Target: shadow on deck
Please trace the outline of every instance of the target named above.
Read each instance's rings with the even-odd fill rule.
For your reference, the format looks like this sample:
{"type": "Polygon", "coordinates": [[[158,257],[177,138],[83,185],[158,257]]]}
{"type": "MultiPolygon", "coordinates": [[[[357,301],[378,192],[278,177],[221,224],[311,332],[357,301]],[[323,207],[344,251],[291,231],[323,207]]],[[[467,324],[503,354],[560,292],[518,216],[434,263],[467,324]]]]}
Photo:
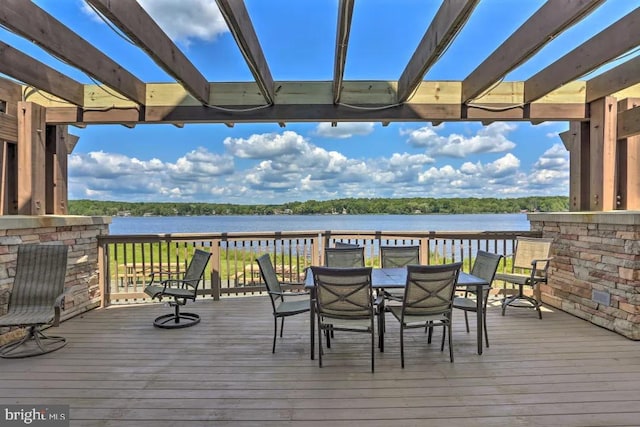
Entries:
{"type": "Polygon", "coordinates": [[[309,316],[303,315],[286,320],[284,337],[278,340],[276,354],[270,353],[273,323],[268,298],[257,296],[198,302],[188,308],[202,315],[202,322],[193,328],[165,331],[152,327],[153,318],[169,309],[157,303],[95,310],[63,323],[55,332],[68,338],[68,346],[57,352],[31,359],[0,360],[0,403],[5,404],[70,404],[72,426],[254,426],[325,425],[410,426],[441,425],[454,426],[637,426],[640,415],[640,344],[557,310],[545,310],[540,321],[532,310],[510,309],[503,318],[496,304],[487,312],[491,347],[481,356],[477,355],[473,321],[471,334],[466,334],[462,312],[455,311],[454,340],[456,363],[450,364],[447,352],[439,352],[440,330],[434,334],[434,343],[427,345],[424,332],[411,329],[406,340],[406,369],[400,369],[398,324],[388,316],[385,353],[376,352],[376,373],[370,373],[367,335],[339,332],[326,352],[323,369],[309,358],[309,316]]]}

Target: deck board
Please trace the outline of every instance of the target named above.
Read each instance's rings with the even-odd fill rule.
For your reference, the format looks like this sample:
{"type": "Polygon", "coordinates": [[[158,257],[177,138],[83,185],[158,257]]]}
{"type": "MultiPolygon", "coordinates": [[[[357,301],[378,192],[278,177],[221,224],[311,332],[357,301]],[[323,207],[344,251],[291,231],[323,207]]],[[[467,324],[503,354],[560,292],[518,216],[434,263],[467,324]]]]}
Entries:
{"type": "Polygon", "coordinates": [[[286,319],[284,337],[278,340],[276,355],[270,353],[273,322],[267,298],[256,296],[200,301],[190,305],[189,310],[200,313],[203,321],[195,327],[179,330],[162,330],[152,327],[152,319],[168,309],[158,304],[113,307],[90,312],[66,322],[52,332],[67,337],[68,346],[57,352],[31,359],[0,360],[0,401],[4,404],[70,404],[72,425],[77,426],[318,426],[372,425],[417,426],[445,424],[449,426],[638,426],[640,418],[640,344],[554,309],[545,309],[542,321],[532,311],[512,309],[503,317],[495,303],[488,311],[490,345],[481,356],[476,354],[475,328],[467,335],[461,311],[454,314],[454,347],[456,362],[450,364],[447,351],[440,352],[440,331],[435,331],[433,344],[427,345],[424,332],[413,329],[406,334],[406,368],[400,369],[398,325],[389,315],[384,353],[376,352],[376,373],[369,372],[369,342],[365,334],[337,333],[331,348],[326,350],[323,369],[308,357],[309,319],[307,315],[286,319]]]}

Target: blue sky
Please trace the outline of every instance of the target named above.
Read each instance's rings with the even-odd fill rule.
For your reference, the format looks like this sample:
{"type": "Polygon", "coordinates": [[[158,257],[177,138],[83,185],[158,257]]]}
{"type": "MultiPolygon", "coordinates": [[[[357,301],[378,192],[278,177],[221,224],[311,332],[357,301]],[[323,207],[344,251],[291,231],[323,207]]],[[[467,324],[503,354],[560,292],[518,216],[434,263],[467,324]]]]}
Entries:
{"type": "MultiPolygon", "coordinates": [[[[273,203],[353,197],[515,197],[535,195],[568,195],[569,161],[558,133],[568,129],[567,122],[547,122],[535,126],[524,122],[497,122],[485,127],[476,122],[448,123],[435,127],[428,123],[393,123],[384,128],[380,123],[342,123],[332,129],[328,123],[288,123],[284,129],[275,124],[237,124],[232,129],[222,124],[194,124],[179,128],[169,125],[138,125],[133,130],[119,125],[93,125],[83,129],[71,127],[70,132],[81,137],[69,160],[69,198],[74,199],[232,203],[273,203]]],[[[274,80],[332,80],[337,12],[337,0],[249,0],[245,1],[274,80]]],[[[357,0],[355,6],[344,79],[349,80],[398,80],[441,2],[433,1],[403,0],[357,0]]],[[[210,81],[254,81],[213,0],[138,0],[150,14],[210,81]]],[[[545,2],[538,0],[481,0],[473,16],[437,64],[427,74],[425,80],[462,80],[536,10],[545,2]]],[[[116,34],[82,0],[36,0],[39,5],[145,82],[171,82],[171,78],[140,50],[116,34]]],[[[505,80],[525,80],[639,5],[640,0],[608,0],[588,17],[550,42],[538,55],[507,75],[505,80]]],[[[85,74],[66,65],[27,41],[0,28],[0,40],[17,47],[84,84],[93,83],[85,74]]]]}

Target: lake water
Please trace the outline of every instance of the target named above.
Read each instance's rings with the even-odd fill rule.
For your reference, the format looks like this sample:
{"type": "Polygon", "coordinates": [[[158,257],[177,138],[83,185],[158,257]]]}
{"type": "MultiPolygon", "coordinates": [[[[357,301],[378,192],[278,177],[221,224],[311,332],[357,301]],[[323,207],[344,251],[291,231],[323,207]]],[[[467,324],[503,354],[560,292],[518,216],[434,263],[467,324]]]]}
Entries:
{"type": "Polygon", "coordinates": [[[132,234],[193,233],[222,232],[234,232],[322,230],[407,231],[526,231],[530,229],[526,214],[483,214],[437,215],[287,215],[265,216],[223,216],[159,217],[114,217],[110,226],[110,235],[132,234]]]}

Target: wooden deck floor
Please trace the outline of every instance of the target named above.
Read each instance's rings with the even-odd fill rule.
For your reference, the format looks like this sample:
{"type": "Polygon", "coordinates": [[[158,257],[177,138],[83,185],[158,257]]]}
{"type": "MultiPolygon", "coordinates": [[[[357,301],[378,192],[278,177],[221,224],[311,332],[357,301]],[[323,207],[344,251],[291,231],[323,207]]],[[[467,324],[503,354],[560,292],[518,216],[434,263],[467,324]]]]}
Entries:
{"type": "Polygon", "coordinates": [[[424,333],[414,329],[407,340],[406,369],[400,369],[398,323],[388,317],[385,354],[376,353],[376,373],[370,373],[366,335],[338,333],[325,355],[323,369],[308,357],[308,315],[287,319],[284,338],[279,339],[275,356],[271,352],[272,317],[266,297],[248,297],[196,302],[189,308],[202,314],[202,324],[183,330],[159,330],[152,327],[152,318],[168,310],[162,305],[116,307],[90,312],[66,322],[52,332],[68,337],[68,346],[57,352],[31,359],[0,360],[0,401],[4,404],[70,404],[72,426],[162,427],[167,426],[342,426],[346,425],[389,426],[640,426],[640,344],[559,311],[546,310],[541,321],[529,310],[513,309],[502,318],[497,307],[490,308],[488,317],[491,346],[481,357],[476,354],[475,334],[465,332],[462,313],[457,312],[454,332],[455,364],[449,362],[447,352],[439,352],[439,331],[433,344],[427,346],[424,333]]]}

